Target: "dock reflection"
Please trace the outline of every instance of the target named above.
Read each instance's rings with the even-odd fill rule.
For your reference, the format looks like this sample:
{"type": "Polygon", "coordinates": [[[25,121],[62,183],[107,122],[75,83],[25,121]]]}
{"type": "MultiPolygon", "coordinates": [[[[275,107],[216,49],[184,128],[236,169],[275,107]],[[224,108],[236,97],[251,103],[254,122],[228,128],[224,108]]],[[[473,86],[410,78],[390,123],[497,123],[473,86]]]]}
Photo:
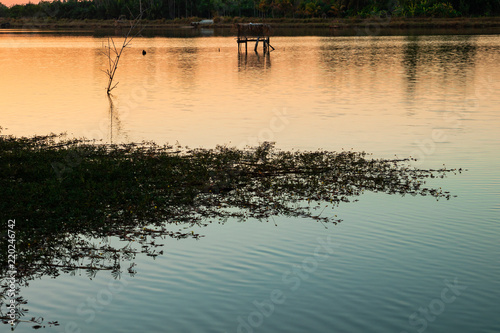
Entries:
{"type": "Polygon", "coordinates": [[[244,71],[250,69],[267,69],[271,68],[271,57],[269,53],[260,54],[257,52],[249,52],[249,54],[245,53],[238,53],[238,71],[244,71]]]}

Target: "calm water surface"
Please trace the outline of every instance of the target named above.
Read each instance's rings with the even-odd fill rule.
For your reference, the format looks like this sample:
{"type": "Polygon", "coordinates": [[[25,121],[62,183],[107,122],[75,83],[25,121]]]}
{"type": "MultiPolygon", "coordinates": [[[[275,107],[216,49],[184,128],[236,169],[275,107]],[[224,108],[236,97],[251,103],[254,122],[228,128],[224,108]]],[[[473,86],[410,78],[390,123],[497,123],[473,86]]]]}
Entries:
{"type": "MultiPolygon", "coordinates": [[[[268,56],[261,54],[238,55],[233,37],[136,39],[122,58],[116,79],[120,82],[110,102],[106,96],[105,58],[100,52],[104,38],[5,34],[0,36],[0,124],[4,134],[27,135],[67,132],[69,136],[93,138],[111,142],[153,140],[159,143],[178,143],[194,147],[213,147],[219,143],[241,147],[268,140],[283,149],[365,150],[377,157],[419,157],[414,166],[433,168],[445,167],[469,169],[465,173],[431,181],[430,186],[441,187],[459,196],[448,201],[424,197],[403,197],[369,193],[328,213],[340,216],[345,222],[327,228],[314,221],[276,217],[276,224],[251,220],[244,223],[230,221],[196,230],[206,236],[199,240],[165,240],[164,256],[137,258],[137,276],[123,275],[123,289],[115,293],[103,309],[90,307],[92,298],[102,297],[114,278],[102,271],[91,281],[85,274],[32,281],[21,293],[29,302],[29,316],[39,316],[62,323],[48,330],[56,332],[395,332],[499,332],[500,277],[500,133],[500,94],[499,35],[472,36],[366,37],[276,37],[271,40],[276,50],[268,56]],[[314,255],[320,245],[321,261],[314,255]]],[[[21,323],[15,331],[31,331],[31,325],[21,323]]]]}

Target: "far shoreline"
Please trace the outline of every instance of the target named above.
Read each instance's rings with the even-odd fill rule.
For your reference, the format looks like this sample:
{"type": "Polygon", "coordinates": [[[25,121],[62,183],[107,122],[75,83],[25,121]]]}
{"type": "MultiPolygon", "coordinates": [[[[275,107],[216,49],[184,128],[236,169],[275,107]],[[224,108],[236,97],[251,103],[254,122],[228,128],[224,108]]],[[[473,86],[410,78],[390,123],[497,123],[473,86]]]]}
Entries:
{"type": "MultiPolygon", "coordinates": [[[[236,23],[266,23],[271,25],[273,29],[301,29],[306,31],[319,29],[323,30],[327,29],[332,35],[353,34],[348,31],[361,32],[365,31],[367,35],[377,35],[383,30],[394,30],[399,31],[403,34],[416,30],[452,30],[448,33],[466,31],[484,33],[500,33],[500,17],[486,17],[426,18],[376,17],[362,19],[358,18],[326,18],[298,19],[284,18],[272,19],[219,17],[215,19],[213,24],[196,27],[191,26],[191,22],[196,22],[200,18],[191,18],[168,20],[164,19],[158,20],[142,20],[144,29],[153,32],[168,29],[232,29],[236,23]]],[[[0,18],[3,29],[28,29],[51,30],[73,30],[77,32],[87,30],[98,31],[96,30],[119,29],[128,27],[129,20],[77,20],[63,19],[57,20],[50,18],[39,19],[31,18],[16,19],[0,18]]]]}

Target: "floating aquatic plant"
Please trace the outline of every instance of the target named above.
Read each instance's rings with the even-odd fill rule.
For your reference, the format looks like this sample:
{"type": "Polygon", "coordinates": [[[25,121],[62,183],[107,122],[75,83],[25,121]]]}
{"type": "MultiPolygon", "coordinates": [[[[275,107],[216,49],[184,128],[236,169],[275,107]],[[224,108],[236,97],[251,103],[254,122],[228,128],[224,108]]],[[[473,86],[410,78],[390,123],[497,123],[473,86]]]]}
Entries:
{"type": "MultiPolygon", "coordinates": [[[[243,221],[249,218],[268,220],[274,216],[281,215],[335,224],[341,221],[331,209],[368,191],[402,195],[428,195],[438,198],[450,198],[451,194],[440,189],[425,187],[425,179],[432,177],[443,177],[450,172],[462,172],[454,169],[423,170],[411,167],[411,159],[376,159],[364,152],[344,151],[340,152],[318,151],[280,151],[267,142],[259,146],[242,149],[220,146],[213,149],[193,149],[169,145],[160,146],[150,142],[115,145],[76,139],[69,140],[60,135],[25,137],[0,136],[0,210],[10,219],[16,219],[17,277],[20,285],[27,285],[29,280],[47,275],[55,277],[61,273],[75,274],[83,270],[92,279],[98,271],[108,270],[116,278],[126,271],[131,275],[135,274],[133,259],[141,252],[153,258],[164,253],[154,238],[172,237],[178,239],[203,237],[189,229],[195,225],[206,225],[214,221],[223,222],[230,218],[243,221]],[[119,248],[112,248],[107,240],[110,236],[123,240],[125,245],[119,248]]],[[[7,264],[2,264],[0,276],[6,276],[7,264]]],[[[0,252],[2,263],[7,263],[6,252],[0,252]]],[[[2,224],[0,228],[5,234],[7,226],[2,224]]]]}
{"type": "MultiPolygon", "coordinates": [[[[276,215],[308,218],[325,223],[337,223],[342,221],[329,211],[323,212],[326,204],[333,208],[341,202],[347,202],[366,191],[403,195],[408,194],[450,198],[450,193],[425,186],[425,179],[431,177],[444,177],[447,173],[461,171],[452,169],[424,170],[410,167],[409,159],[375,159],[363,152],[345,151],[340,152],[318,151],[280,151],[267,142],[257,147],[242,149],[219,146],[214,149],[191,149],[168,145],[160,146],[153,143],[110,145],[75,139],[67,140],[57,135],[26,138],[4,137],[0,138],[0,194],[2,198],[0,208],[10,219],[16,219],[18,246],[23,258],[36,258],[41,255],[29,252],[38,246],[37,253],[50,253],[52,249],[49,243],[54,240],[63,245],[70,241],[69,234],[94,238],[115,236],[127,240],[139,239],[146,234],[161,234],[177,238],[200,237],[185,231],[171,231],[179,224],[205,224],[215,221],[224,221],[231,217],[242,220],[250,218],[267,219],[276,215]],[[318,208],[323,208],[322,213],[318,214],[318,208]],[[154,232],[151,226],[158,227],[154,232]]],[[[26,266],[34,267],[32,262],[26,266]]]]}

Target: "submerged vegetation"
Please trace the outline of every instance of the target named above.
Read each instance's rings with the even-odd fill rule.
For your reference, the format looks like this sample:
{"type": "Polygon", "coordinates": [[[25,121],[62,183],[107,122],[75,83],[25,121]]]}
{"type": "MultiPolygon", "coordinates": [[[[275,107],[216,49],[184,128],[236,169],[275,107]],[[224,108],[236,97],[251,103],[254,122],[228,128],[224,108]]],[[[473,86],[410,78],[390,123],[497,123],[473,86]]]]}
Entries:
{"type": "MultiPolygon", "coordinates": [[[[425,187],[425,178],[442,177],[453,169],[423,170],[410,167],[408,159],[374,159],[362,152],[344,151],[340,152],[316,151],[279,151],[269,142],[253,148],[241,149],[219,146],[214,149],[189,149],[176,146],[159,146],[153,143],[112,145],[74,139],[68,140],[56,135],[29,138],[1,137],[0,142],[0,210],[10,219],[15,219],[19,251],[30,249],[37,243],[77,234],[89,237],[120,236],[133,229],[155,226],[163,228],[181,223],[202,224],[214,221],[224,222],[229,218],[244,220],[250,218],[269,220],[272,216],[281,215],[311,219],[324,223],[340,223],[331,210],[318,212],[326,204],[332,208],[342,202],[347,202],[366,191],[405,195],[427,195],[450,198],[450,193],[425,187]]],[[[179,237],[193,236],[187,232],[179,237]]],[[[35,261],[26,266],[33,268],[35,261]]]]}
{"type": "MultiPolygon", "coordinates": [[[[244,221],[250,218],[273,222],[273,216],[297,217],[325,224],[338,224],[341,220],[334,213],[334,208],[341,203],[351,201],[365,191],[404,195],[428,195],[438,198],[450,198],[450,193],[424,186],[426,178],[443,177],[448,173],[462,171],[449,169],[427,170],[411,168],[409,159],[375,159],[363,152],[293,151],[280,151],[267,142],[257,147],[242,149],[219,146],[214,149],[192,149],[176,146],[161,146],[151,143],[112,145],[85,140],[67,139],[59,135],[24,137],[0,136],[0,209],[5,217],[15,221],[17,261],[16,265],[19,288],[33,279],[48,275],[54,277],[62,273],[74,273],[84,270],[91,279],[99,270],[109,270],[116,279],[124,272],[135,274],[133,259],[139,252],[154,257],[163,253],[155,241],[155,237],[190,238],[198,239],[203,236],[193,231],[192,226],[203,226],[213,222],[225,223],[229,218],[244,221]],[[120,247],[110,245],[109,238],[122,240],[120,247]]],[[[6,251],[1,251],[2,266],[0,276],[7,276],[6,251]]],[[[0,308],[0,317],[7,321],[3,304],[0,308]]],[[[1,223],[1,233],[7,234],[7,223],[1,223]]],[[[2,302],[5,302],[6,285],[2,285],[2,302]]],[[[19,295],[17,302],[21,304],[26,301],[19,295]]]]}

